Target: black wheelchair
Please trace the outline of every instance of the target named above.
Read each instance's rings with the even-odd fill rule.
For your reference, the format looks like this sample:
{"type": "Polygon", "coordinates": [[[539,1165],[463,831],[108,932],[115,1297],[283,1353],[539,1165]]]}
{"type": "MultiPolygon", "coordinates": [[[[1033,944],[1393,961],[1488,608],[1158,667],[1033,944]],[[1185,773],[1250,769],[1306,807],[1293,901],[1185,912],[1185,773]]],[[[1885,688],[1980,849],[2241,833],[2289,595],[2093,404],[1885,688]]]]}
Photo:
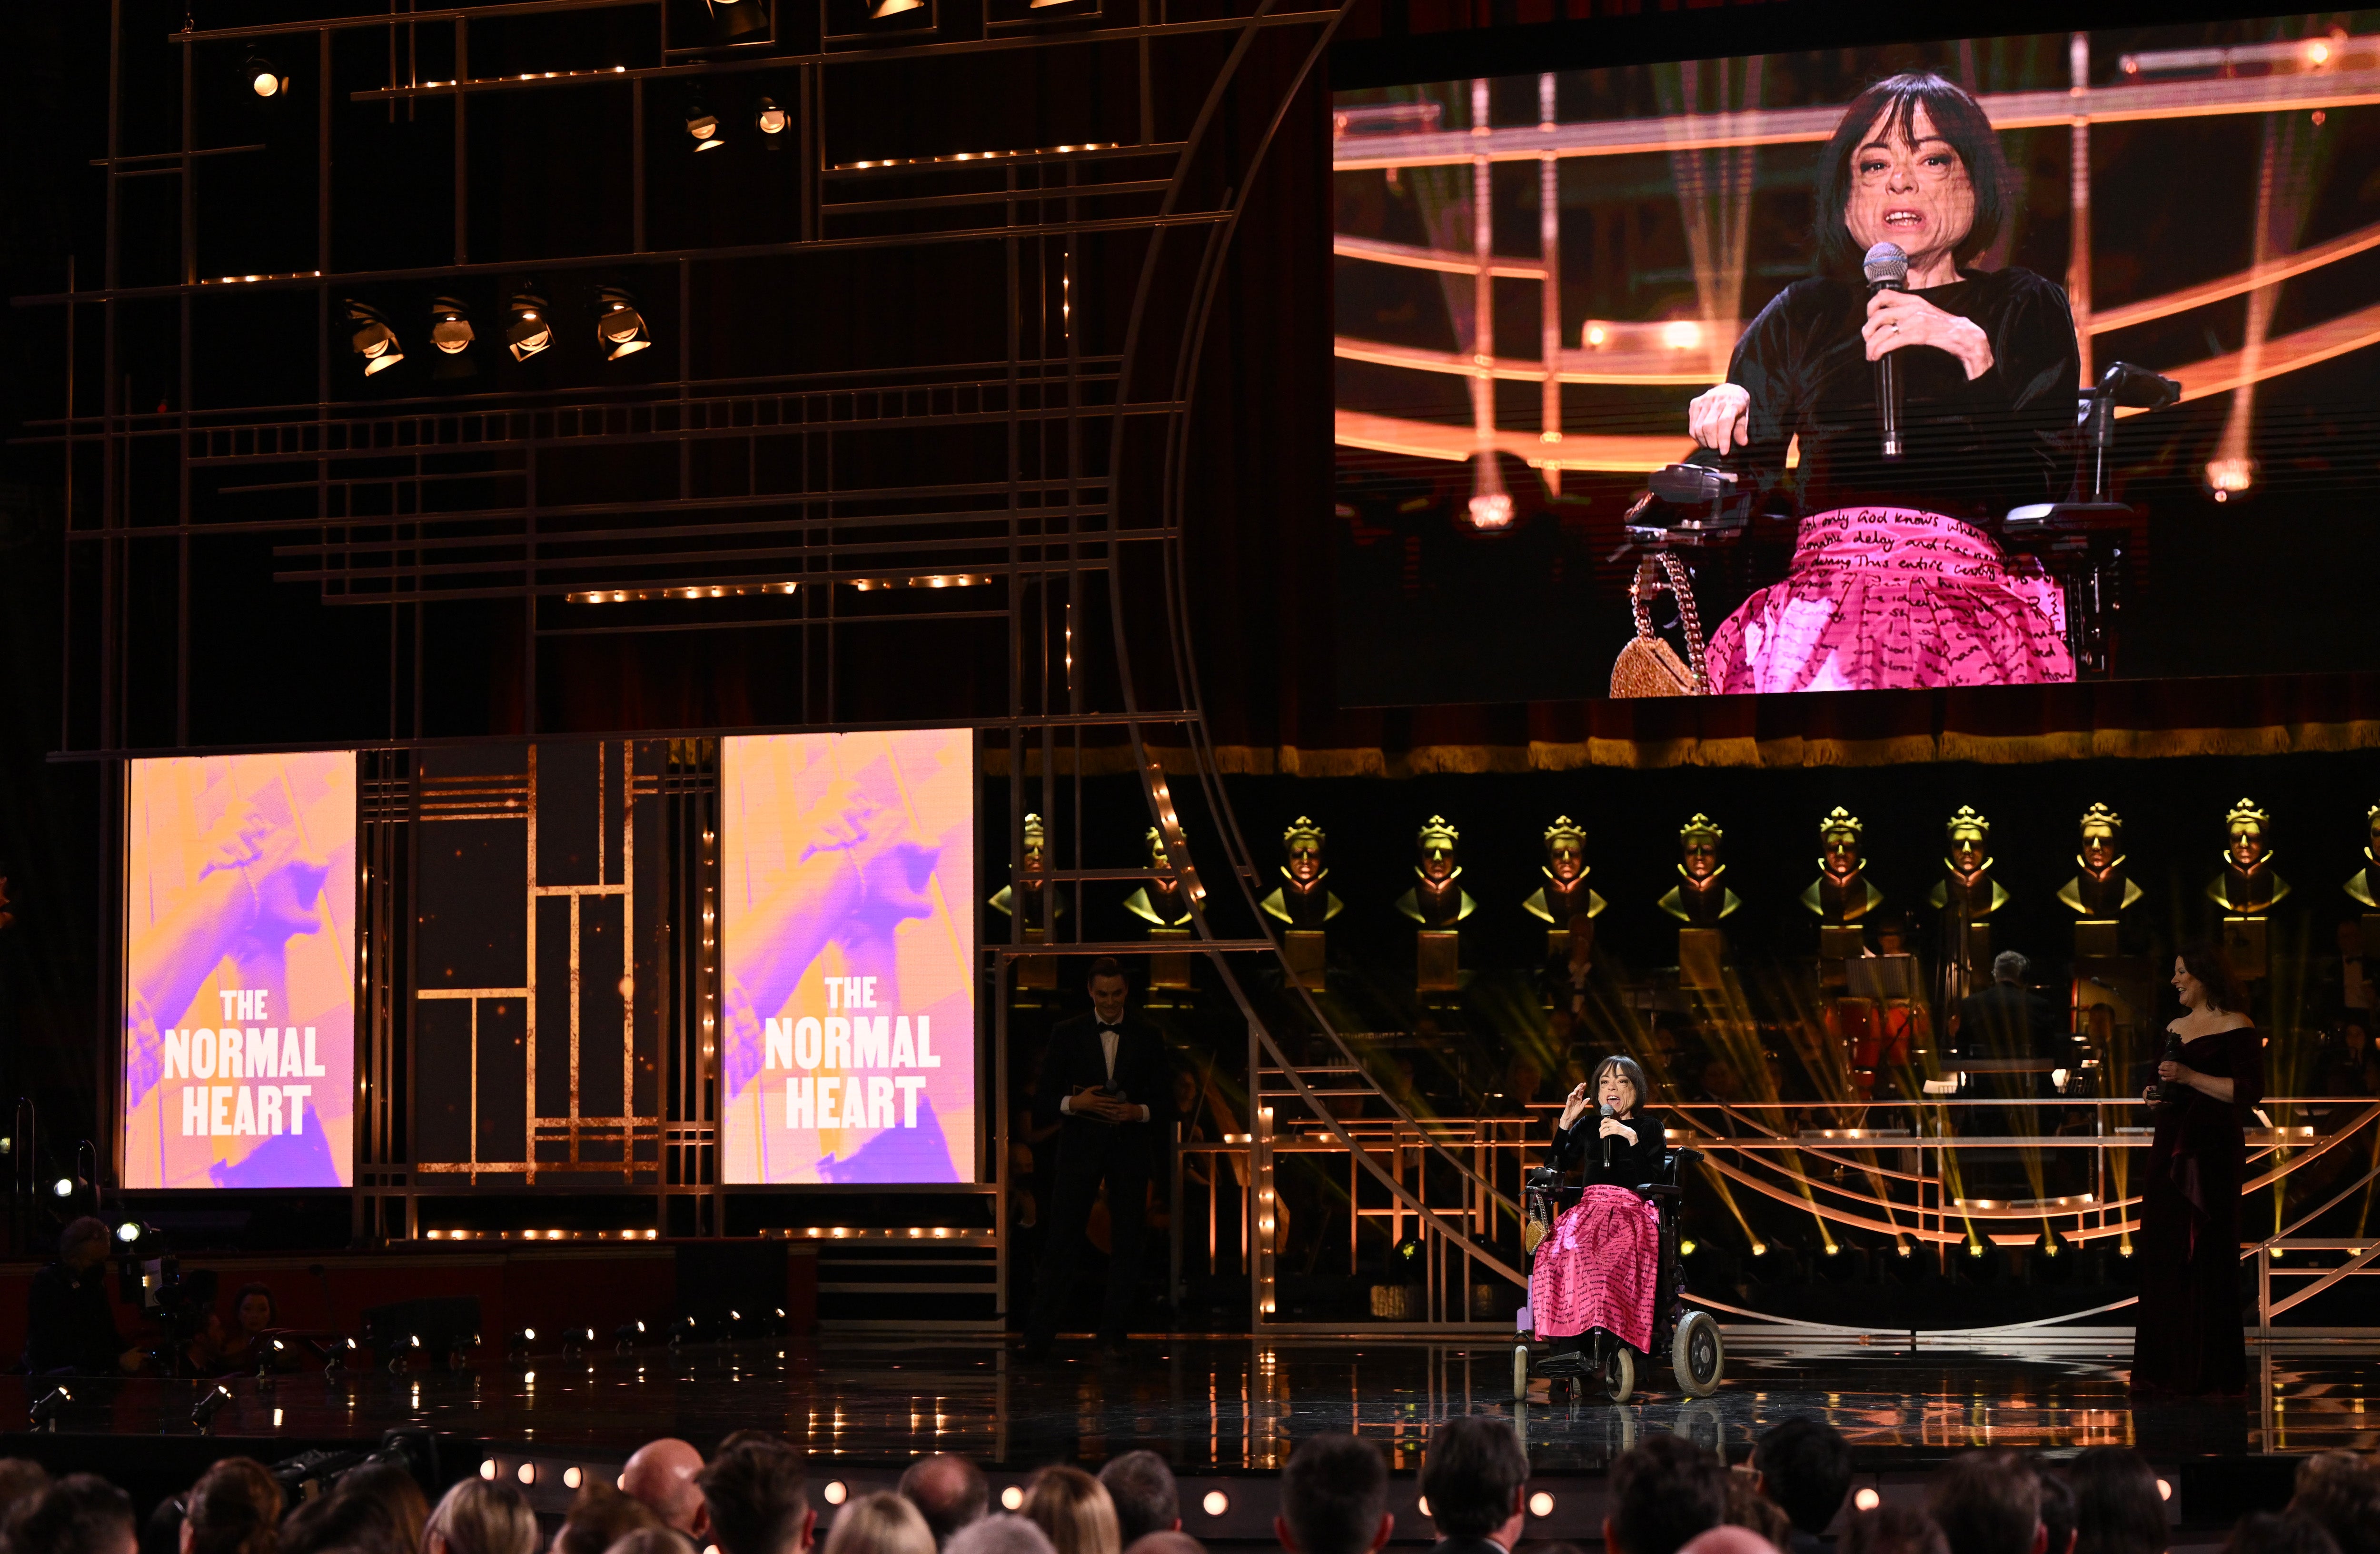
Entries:
{"type": "MultiPolygon", "coordinates": [[[[1654,1354],[1667,1349],[1680,1390],[1690,1398],[1705,1398],[1718,1390],[1724,1377],[1724,1340],[1713,1314],[1687,1304],[1679,1245],[1680,1173],[1700,1152],[1682,1147],[1666,1152],[1657,1181],[1633,1189],[1658,1209],[1658,1252],[1651,1342],[1654,1354]]],[[[1524,1330],[1513,1352],[1513,1385],[1515,1401],[1525,1399],[1532,1377],[1547,1378],[1553,1402],[1561,1402],[1592,1380],[1611,1402],[1625,1403],[1635,1392],[1640,1361],[1650,1358],[1614,1335],[1597,1328],[1584,1336],[1578,1347],[1556,1352],[1524,1330]]],[[[1532,1264],[1555,1220],[1584,1194],[1550,1166],[1532,1170],[1524,1183],[1524,1242],[1532,1264]]]]}

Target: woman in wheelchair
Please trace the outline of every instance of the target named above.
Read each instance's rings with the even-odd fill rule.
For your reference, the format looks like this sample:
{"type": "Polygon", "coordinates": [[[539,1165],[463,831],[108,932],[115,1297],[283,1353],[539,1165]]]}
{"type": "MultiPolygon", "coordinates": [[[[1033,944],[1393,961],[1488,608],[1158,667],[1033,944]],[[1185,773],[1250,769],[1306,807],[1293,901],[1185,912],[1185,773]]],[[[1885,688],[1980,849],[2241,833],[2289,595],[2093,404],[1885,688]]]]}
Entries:
{"type": "Polygon", "coordinates": [[[1651,1351],[1658,1300],[1660,1230],[1658,1206],[1633,1189],[1659,1178],[1665,1152],[1662,1126],[1642,1111],[1647,1087],[1642,1069],[1630,1058],[1615,1055],[1602,1060],[1590,1079],[1570,1093],[1559,1121],[1548,1163],[1559,1171],[1579,1170],[1585,1189],[1577,1203],[1560,1215],[1536,1247],[1530,1281],[1530,1307],[1535,1332],[1559,1354],[1582,1350],[1585,1334],[1600,1329],[1643,1354],[1651,1351]]]}

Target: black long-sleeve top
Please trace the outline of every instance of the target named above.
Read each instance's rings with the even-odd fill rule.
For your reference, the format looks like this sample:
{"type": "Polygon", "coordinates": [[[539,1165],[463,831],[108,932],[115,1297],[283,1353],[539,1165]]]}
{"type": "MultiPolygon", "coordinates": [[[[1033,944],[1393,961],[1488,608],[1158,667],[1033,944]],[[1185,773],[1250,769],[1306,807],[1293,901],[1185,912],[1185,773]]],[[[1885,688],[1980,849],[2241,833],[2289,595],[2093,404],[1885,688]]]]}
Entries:
{"type": "Polygon", "coordinates": [[[1611,1184],[1632,1189],[1657,1181],[1666,1147],[1661,1120],[1640,1112],[1619,1119],[1638,1135],[1633,1145],[1619,1135],[1611,1138],[1610,1166],[1604,1165],[1603,1140],[1597,1136],[1601,1117],[1591,1106],[1569,1130],[1557,1127],[1548,1162],[1563,1171],[1583,1166],[1583,1185],[1611,1184]]]}
{"type": "Polygon", "coordinates": [[[26,1369],[35,1376],[64,1370],[86,1374],[113,1373],[127,1345],[119,1336],[106,1290],[104,1263],[79,1275],[55,1261],[33,1274],[28,1293],[26,1369]]]}
{"type": "Polygon", "coordinates": [[[1883,460],[1876,364],[1866,360],[1862,334],[1869,295],[1864,284],[1830,278],[1809,278],[1785,288],[1752,322],[1733,353],[1729,380],[1748,392],[1750,445],[1729,461],[1765,498],[1791,485],[1799,515],[1843,507],[1900,505],[1994,525],[2013,506],[2065,498],[2071,483],[2080,358],[2071,314],[2063,289],[2031,272],[2014,268],[1967,273],[1956,283],[1911,293],[1940,310],[1977,322],[1990,340],[1994,366],[1971,382],[1960,359],[1933,346],[1906,346],[1893,353],[1900,378],[1905,455],[1890,464],[1883,460]],[[1798,468],[1785,468],[1789,443],[1799,435],[1798,468]]]}

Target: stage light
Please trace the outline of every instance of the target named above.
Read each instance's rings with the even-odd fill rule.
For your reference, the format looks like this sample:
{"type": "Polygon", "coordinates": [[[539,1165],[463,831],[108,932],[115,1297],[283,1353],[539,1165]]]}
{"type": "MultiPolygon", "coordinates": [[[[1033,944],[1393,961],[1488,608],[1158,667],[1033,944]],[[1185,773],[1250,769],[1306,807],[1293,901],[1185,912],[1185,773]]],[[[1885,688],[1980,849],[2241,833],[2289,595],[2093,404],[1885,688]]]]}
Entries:
{"type": "Polygon", "coordinates": [[[1203,1497],[1202,1507],[1209,1517],[1220,1517],[1229,1510],[1229,1498],[1222,1490],[1210,1490],[1203,1497]]]}
{"type": "Polygon", "coordinates": [[[494,1459],[487,1459],[482,1462],[480,1467],[480,1475],[483,1480],[492,1481],[499,1475],[500,1466],[494,1459]]]}
{"type": "Polygon", "coordinates": [[[606,286],[599,291],[598,318],[595,328],[598,343],[609,361],[649,348],[653,343],[640,310],[637,308],[633,295],[624,288],[606,286]]]}
{"type": "Polygon", "coordinates": [[[141,1235],[143,1227],[137,1221],[128,1220],[117,1225],[115,1232],[116,1240],[128,1245],[136,1243],[141,1235]]]}
{"type": "Polygon", "coordinates": [[[1765,1243],[1756,1240],[1752,1243],[1751,1251],[1754,1257],[1761,1257],[1767,1256],[1769,1249],[1765,1243]]]}
{"type": "Polygon", "coordinates": [[[2161,1477],[2156,1480],[2157,1491],[2161,1501],[2170,1500],[2172,1493],[2172,1485],[2167,1480],[2161,1477]]]}
{"type": "Polygon", "coordinates": [[[432,303],[430,339],[437,350],[449,356],[460,354],[473,343],[476,337],[466,306],[459,299],[442,296],[432,303]]]}
{"type": "Polygon", "coordinates": [[[259,99],[268,99],[285,94],[289,88],[289,79],[281,73],[268,58],[260,55],[250,55],[245,63],[244,73],[250,89],[259,99]]]}
{"type": "Polygon", "coordinates": [[[925,0],[876,0],[869,12],[870,19],[881,20],[923,7],[925,0]]]}
{"type": "Polygon", "coordinates": [[[1426,1495],[1419,1498],[1417,1501],[1417,1511],[1423,1516],[1427,1518],[1431,1514],[1427,1499],[1426,1495]]]}
{"type": "Polygon", "coordinates": [[[823,1499],[831,1506],[839,1506],[845,1502],[848,1496],[848,1487],[843,1481],[836,1480],[826,1483],[821,1491],[823,1499]]]}
{"type": "Polygon", "coordinates": [[[549,348],[552,340],[549,303],[541,295],[532,290],[524,290],[514,295],[506,304],[509,320],[506,334],[507,347],[516,360],[524,360],[549,348]]]}
{"type": "Polygon", "coordinates": [[[2222,504],[2247,493],[2254,484],[2257,473],[2256,461],[2243,456],[2212,458],[2203,469],[2204,484],[2214,501],[2222,504]]]}
{"type": "Polygon", "coordinates": [[[785,131],[790,126],[790,115],[771,97],[764,95],[758,99],[755,111],[755,124],[768,150],[773,152],[782,149],[785,131]]]}
{"type": "Polygon", "coordinates": [[[524,1486],[530,1486],[536,1482],[537,1473],[534,1462],[523,1461],[516,1470],[517,1480],[524,1486]]]}
{"type": "Polygon", "coordinates": [[[67,1387],[61,1386],[54,1388],[34,1402],[29,1410],[29,1420],[33,1428],[55,1430],[55,1418],[72,1400],[72,1394],[67,1387]]]}
{"type": "Polygon", "coordinates": [[[1675,320],[1663,325],[1660,335],[1663,346],[1673,350],[1694,350],[1703,344],[1703,333],[1700,323],[1693,320],[1675,320]]]}
{"type": "Polygon", "coordinates": [[[1692,1257],[1697,1249],[1697,1243],[1691,1239],[1685,1239],[1680,1244],[1680,1256],[1684,1257],[1692,1257]]]}
{"type": "Polygon", "coordinates": [[[1512,513],[1512,503],[1509,494],[1499,492],[1476,494],[1469,499],[1468,513],[1470,521],[1475,528],[1485,530],[1500,529],[1511,523],[1512,513]]]}
{"type": "Polygon", "coordinates": [[[698,103],[688,105],[686,115],[686,131],[694,143],[694,150],[698,152],[718,149],[725,143],[717,116],[698,103]]]}
{"type": "Polygon", "coordinates": [[[202,1433],[207,1432],[215,1414],[231,1401],[233,1395],[227,1387],[218,1383],[196,1402],[190,1413],[190,1422],[202,1433]]]}
{"type": "Polygon", "coordinates": [[[1985,1253],[1985,1246],[1981,1241],[1971,1241],[1967,1245],[1967,1251],[1971,1258],[1982,1258],[1985,1253]]]}
{"type": "Polygon", "coordinates": [[[1004,1509],[1012,1512],[1020,1511],[1025,1501],[1025,1492],[1021,1487],[1013,1484],[1001,1491],[1001,1502],[1004,1509]]]}
{"type": "Polygon", "coordinates": [[[1542,1518],[1550,1515],[1554,1508],[1554,1499],[1547,1492],[1539,1491],[1531,1496],[1528,1504],[1529,1511],[1532,1515],[1542,1518]]]}
{"type": "Polygon", "coordinates": [[[1880,1493],[1873,1487],[1863,1487],[1856,1491],[1853,1497],[1853,1504],[1859,1512],[1874,1511],[1881,1502],[1880,1493]]]}
{"type": "Polygon", "coordinates": [[[61,1177],[54,1182],[52,1188],[54,1196],[62,1199],[70,1197],[74,1190],[74,1184],[71,1179],[61,1177]]]}
{"type": "Polygon", "coordinates": [[[395,333],[383,313],[377,307],[350,298],[344,304],[348,322],[356,326],[351,338],[351,347],[364,361],[364,375],[373,375],[404,359],[404,354],[395,333]]]}
{"type": "Polygon", "coordinates": [[[580,1487],[584,1482],[583,1469],[577,1465],[570,1465],[564,1470],[563,1480],[565,1487],[575,1490],[580,1487]]]}

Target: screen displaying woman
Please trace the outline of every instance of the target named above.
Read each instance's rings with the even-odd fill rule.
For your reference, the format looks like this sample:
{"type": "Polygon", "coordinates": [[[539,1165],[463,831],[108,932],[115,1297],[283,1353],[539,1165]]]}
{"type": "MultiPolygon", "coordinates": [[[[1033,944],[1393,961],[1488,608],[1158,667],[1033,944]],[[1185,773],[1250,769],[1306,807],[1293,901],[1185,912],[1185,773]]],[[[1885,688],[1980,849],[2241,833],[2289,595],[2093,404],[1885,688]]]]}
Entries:
{"type": "Polygon", "coordinates": [[[1722,693],[2032,684],[2073,679],[2059,589],[2031,562],[2010,562],[1990,536],[2010,508],[2067,494],[2080,372],[2076,332],[2063,290],[2023,268],[1973,269],[2002,228],[2010,179],[1996,133],[1973,97],[1936,75],[1897,75],[1868,89],[1851,104],[1822,153],[1815,179],[1821,274],[1788,286],[1754,320],[1733,353],[1728,379],[1692,402],[1688,427],[1701,445],[1717,451],[1772,504],[1789,490],[1801,520],[1789,576],[1755,592],[1718,628],[1707,654],[1713,691],[1722,693]],[[1861,259],[1881,242],[1907,254],[1906,290],[1869,288],[1861,259]],[[1889,358],[1898,379],[1899,456],[1887,458],[1877,364],[1889,358]]]}

